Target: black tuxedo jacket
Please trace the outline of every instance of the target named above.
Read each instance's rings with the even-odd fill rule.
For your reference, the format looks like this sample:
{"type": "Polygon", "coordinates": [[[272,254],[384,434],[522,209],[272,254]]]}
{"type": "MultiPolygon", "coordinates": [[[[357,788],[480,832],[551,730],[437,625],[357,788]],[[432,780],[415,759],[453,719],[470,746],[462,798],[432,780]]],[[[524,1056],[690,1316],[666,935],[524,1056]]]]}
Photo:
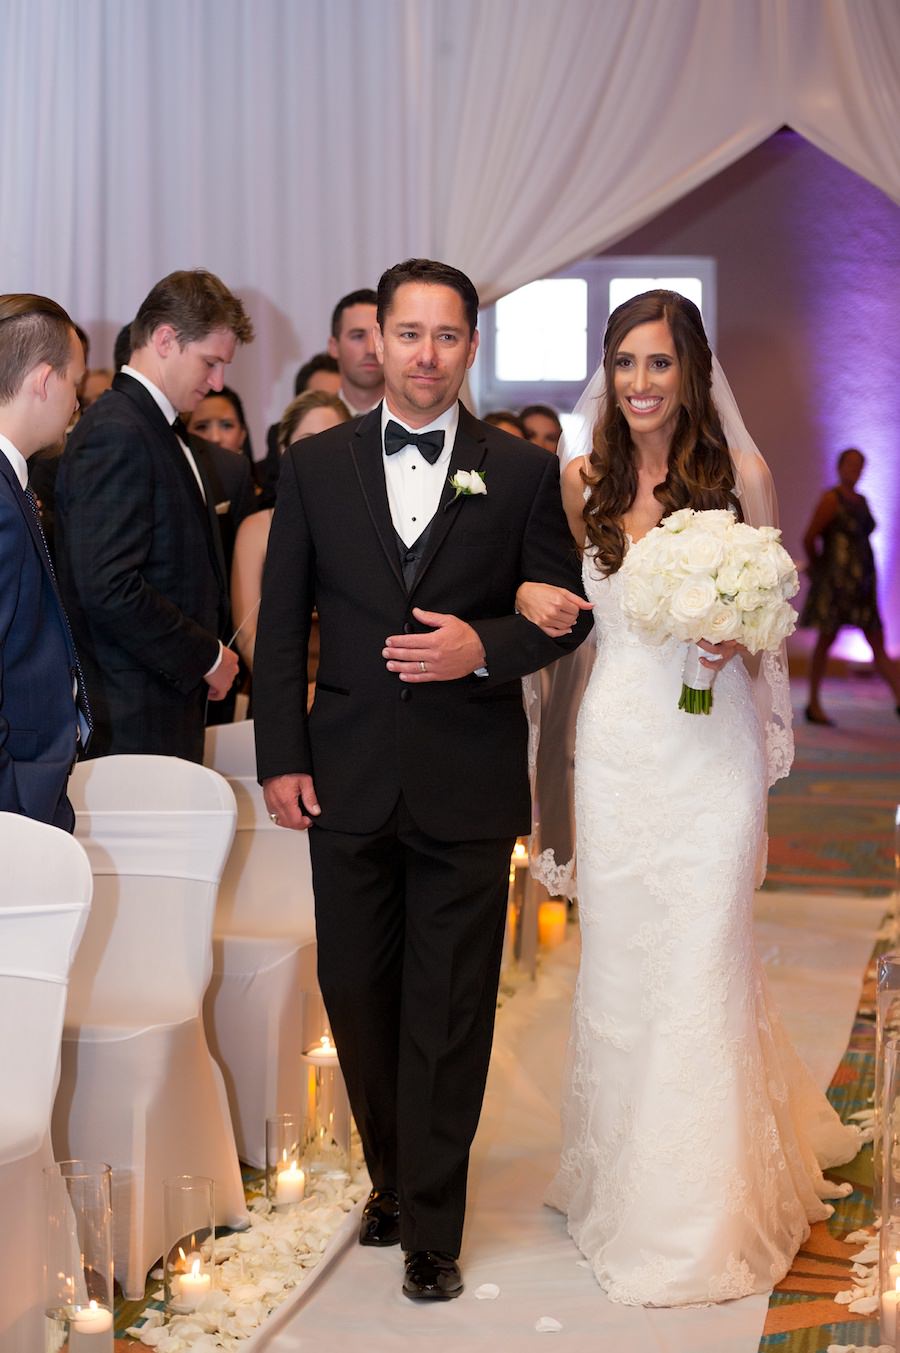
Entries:
{"type": "Polygon", "coordinates": [[[574,649],[591,628],[590,614],[584,612],[572,634],[554,641],[514,611],[515,592],[523,580],[551,582],[581,593],[579,563],[560,502],[558,460],[546,452],[478,421],[462,407],[449,475],[460,469],[484,471],[487,495],[455,497],[447,479],[412,590],[404,585],[385,484],[379,406],[366,416],[293,446],[283,459],[265,574],[254,667],[254,701],[259,777],[310,771],[323,809],[316,828],[366,833],[382,826],[402,793],[420,829],[439,840],[496,838],[528,831],[530,816],[525,723],[520,678],[574,649]],[[386,669],[382,651],[388,635],[426,629],[413,619],[412,607],[456,615],[473,625],[484,645],[489,676],[417,685],[406,685],[386,669]],[[313,607],[319,615],[320,659],[314,704],[307,718],[306,653],[313,607]]]}
{"type": "Polygon", "coordinates": [[[73,690],[75,658],[63,611],[32,510],[6,457],[0,452],[0,811],[19,813],[71,831],[74,819],[66,794],[67,779],[75,757],[77,718],[73,690]]]}
{"type": "Polygon", "coordinates": [[[213,491],[206,485],[206,504],[175,434],[149,392],[129,375],[118,372],[110,389],[91,405],[73,431],[61,460],[56,493],[57,572],[85,675],[95,720],[92,754],[136,752],[176,755],[201,761],[207,684],[202,679],[215,662],[226,621],[227,593],[221,542],[215,518],[213,491]]]}

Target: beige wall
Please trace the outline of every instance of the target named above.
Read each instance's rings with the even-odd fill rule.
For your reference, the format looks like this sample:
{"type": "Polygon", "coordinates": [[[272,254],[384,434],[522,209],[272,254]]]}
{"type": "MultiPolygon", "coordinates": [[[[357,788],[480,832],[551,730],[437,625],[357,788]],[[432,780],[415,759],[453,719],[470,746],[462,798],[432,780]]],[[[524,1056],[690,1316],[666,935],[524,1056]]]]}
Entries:
{"type": "Polygon", "coordinates": [[[835,455],[846,445],[856,444],[870,457],[861,486],[880,525],[873,541],[879,564],[882,613],[894,650],[900,650],[900,556],[900,498],[900,208],[881,192],[791,132],[783,131],[607,252],[611,254],[698,254],[715,256],[718,266],[718,351],[750,429],[773,469],[779,491],[786,546],[799,558],[805,525],[818,494],[832,481],[835,455]]]}

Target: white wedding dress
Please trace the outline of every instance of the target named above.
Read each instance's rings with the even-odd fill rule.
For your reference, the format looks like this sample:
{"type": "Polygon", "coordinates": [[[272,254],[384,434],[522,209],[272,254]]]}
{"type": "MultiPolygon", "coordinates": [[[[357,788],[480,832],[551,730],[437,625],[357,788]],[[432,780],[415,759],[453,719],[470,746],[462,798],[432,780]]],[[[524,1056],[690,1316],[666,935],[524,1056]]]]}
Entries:
{"type": "Polygon", "coordinates": [[[753,938],[752,909],[757,857],[764,826],[765,775],[761,732],[745,667],[736,658],[716,677],[711,715],[689,715],[677,709],[686,644],[672,640],[653,648],[631,630],[621,607],[621,574],[602,579],[587,555],[583,573],[597,628],[597,658],[578,718],[575,777],[578,889],[583,951],[573,1010],[560,1168],[546,1201],[567,1215],[569,1231],[611,1299],[624,1303],[665,1306],[719,1301],[768,1290],[784,1276],[810,1225],[833,1211],[822,1199],[846,1191],[823,1180],[821,1169],[851,1160],[860,1145],[858,1130],[843,1126],[790,1045],[772,1006],[753,938]]]}

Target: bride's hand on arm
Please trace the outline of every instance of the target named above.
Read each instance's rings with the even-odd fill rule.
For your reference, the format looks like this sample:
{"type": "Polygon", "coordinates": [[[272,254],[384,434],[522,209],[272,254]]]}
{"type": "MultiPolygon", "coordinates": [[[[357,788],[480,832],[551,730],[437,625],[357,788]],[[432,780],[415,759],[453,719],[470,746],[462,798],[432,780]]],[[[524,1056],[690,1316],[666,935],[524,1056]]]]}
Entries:
{"type": "Polygon", "coordinates": [[[580,610],[591,609],[592,604],[576,594],[554,585],[535,582],[523,582],[516,593],[516,611],[536,625],[552,639],[570,633],[580,610]]]}

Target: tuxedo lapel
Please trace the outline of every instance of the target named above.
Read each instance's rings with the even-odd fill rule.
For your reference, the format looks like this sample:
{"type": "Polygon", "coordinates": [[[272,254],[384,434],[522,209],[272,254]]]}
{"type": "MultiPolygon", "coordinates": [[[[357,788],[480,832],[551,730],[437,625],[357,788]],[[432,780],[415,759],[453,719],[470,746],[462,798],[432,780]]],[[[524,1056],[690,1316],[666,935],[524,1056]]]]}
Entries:
{"type": "Polygon", "coordinates": [[[4,473],[9,484],[9,490],[18,505],[27,527],[33,539],[44,574],[51,588],[57,604],[66,643],[71,661],[75,662],[75,649],[66,614],[48,551],[47,544],[36,515],[36,508],[32,508],[26,493],[22,490],[17,477],[6,457],[0,453],[0,470],[4,473]]]}
{"type": "Polygon", "coordinates": [[[350,452],[368,512],[391,570],[405,593],[406,588],[399,563],[395,532],[391,516],[384,471],[381,432],[381,404],[359,421],[350,438],[350,452]]]}
{"type": "Polygon", "coordinates": [[[133,401],[156,434],[161,447],[172,463],[184,487],[187,498],[207,534],[207,542],[211,560],[223,594],[227,594],[227,580],[219,526],[215,518],[215,507],[212,490],[196,454],[194,458],[203,488],[202,492],[185,455],[177,435],[149,391],[138,381],[119,371],[114,378],[113,387],[133,401]]]}
{"type": "MultiPolygon", "coordinates": [[[[194,458],[203,487],[205,498],[205,515],[209,538],[210,553],[215,568],[218,574],[223,597],[228,594],[228,581],[220,526],[216,516],[215,494],[208,475],[206,474],[200,457],[195,453],[194,458]]],[[[185,459],[182,452],[180,458],[185,459]]]]}
{"type": "Polygon", "coordinates": [[[204,525],[208,528],[207,509],[200,489],[175,432],[151,394],[141,383],[120,371],[114,378],[112,386],[133,401],[155,432],[161,447],[174,466],[177,474],[183,483],[188,500],[204,525]]]}
{"type": "Polygon", "coordinates": [[[466,495],[458,496],[450,481],[458,470],[481,470],[488,449],[479,422],[460,404],[459,423],[446,479],[436,513],[431,522],[430,531],[425,551],[413,585],[410,591],[410,597],[414,594],[434,559],[462,512],[466,510],[466,495]]]}

